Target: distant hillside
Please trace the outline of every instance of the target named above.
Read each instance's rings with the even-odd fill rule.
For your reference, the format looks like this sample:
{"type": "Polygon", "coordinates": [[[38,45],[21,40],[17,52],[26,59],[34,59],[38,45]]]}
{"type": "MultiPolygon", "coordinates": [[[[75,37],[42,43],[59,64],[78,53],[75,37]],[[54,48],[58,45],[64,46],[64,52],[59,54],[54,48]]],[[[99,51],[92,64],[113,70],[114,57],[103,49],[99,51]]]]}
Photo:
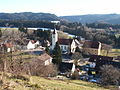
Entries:
{"type": "Polygon", "coordinates": [[[0,20],[8,20],[6,21],[15,20],[22,20],[26,21],[30,20],[37,21],[51,21],[58,20],[65,21],[70,22],[68,21],[72,22],[76,22],[87,23],[91,23],[95,22],[100,23],[98,22],[102,23],[100,22],[105,23],[116,24],[120,24],[120,14],[93,14],[83,15],[67,16],[63,16],[59,17],[54,14],[48,13],[37,13],[27,12],[23,12],[21,13],[0,13],[0,20]]]}
{"type": "Polygon", "coordinates": [[[28,12],[24,12],[22,13],[0,13],[0,20],[42,20],[49,21],[58,20],[59,19],[56,15],[48,13],[36,13],[28,12]]]}
{"type": "Polygon", "coordinates": [[[120,14],[90,14],[86,15],[82,15],[68,16],[62,16],[59,18],[65,19],[72,22],[76,22],[87,23],[100,22],[108,23],[113,24],[120,24],[120,14]]]}

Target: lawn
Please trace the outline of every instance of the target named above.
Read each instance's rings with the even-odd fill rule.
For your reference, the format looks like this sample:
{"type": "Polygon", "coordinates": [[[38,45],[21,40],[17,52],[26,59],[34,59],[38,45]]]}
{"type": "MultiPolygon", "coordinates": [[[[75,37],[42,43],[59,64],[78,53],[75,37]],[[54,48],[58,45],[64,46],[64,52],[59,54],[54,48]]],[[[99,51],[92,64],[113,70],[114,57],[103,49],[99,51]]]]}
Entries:
{"type": "Polygon", "coordinates": [[[46,79],[41,77],[33,76],[23,76],[29,79],[28,80],[24,80],[15,78],[10,78],[10,74],[9,76],[5,75],[6,76],[7,76],[4,81],[4,83],[1,87],[1,89],[6,88],[6,90],[10,89],[11,90],[107,90],[107,89],[100,87],[96,84],[92,83],[79,80],[56,80],[46,79]]]}

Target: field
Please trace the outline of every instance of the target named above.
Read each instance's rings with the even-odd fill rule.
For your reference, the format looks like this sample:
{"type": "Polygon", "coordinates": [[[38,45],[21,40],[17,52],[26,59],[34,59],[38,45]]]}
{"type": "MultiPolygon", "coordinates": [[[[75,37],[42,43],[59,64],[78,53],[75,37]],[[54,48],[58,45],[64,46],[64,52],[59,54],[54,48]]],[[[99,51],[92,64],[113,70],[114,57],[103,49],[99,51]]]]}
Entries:
{"type": "Polygon", "coordinates": [[[120,56],[120,49],[114,49],[110,50],[110,52],[108,54],[108,56],[115,57],[120,56]]]}
{"type": "Polygon", "coordinates": [[[100,87],[96,84],[82,81],[78,80],[56,80],[46,79],[41,77],[33,76],[25,76],[18,78],[20,77],[11,77],[11,75],[6,75],[5,73],[4,78],[3,84],[0,84],[1,89],[4,90],[2,89],[7,90],[107,90],[107,89],[100,87]]]}

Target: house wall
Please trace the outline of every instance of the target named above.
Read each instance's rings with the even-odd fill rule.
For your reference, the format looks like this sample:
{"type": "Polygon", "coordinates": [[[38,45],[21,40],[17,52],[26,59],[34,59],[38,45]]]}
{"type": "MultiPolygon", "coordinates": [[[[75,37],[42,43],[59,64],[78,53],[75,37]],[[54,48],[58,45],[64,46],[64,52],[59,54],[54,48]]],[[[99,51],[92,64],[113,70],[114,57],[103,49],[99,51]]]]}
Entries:
{"type": "Polygon", "coordinates": [[[31,44],[33,43],[30,41],[27,46],[27,49],[34,49],[35,48],[35,44],[31,44]]]}
{"type": "Polygon", "coordinates": [[[71,46],[71,52],[74,53],[76,48],[76,45],[74,40],[73,39],[71,46]]]}
{"type": "Polygon", "coordinates": [[[75,69],[75,64],[73,64],[71,72],[74,73],[75,69]]]}
{"type": "Polygon", "coordinates": [[[91,68],[95,68],[96,64],[97,63],[91,62],[90,61],[90,66],[91,68]]]}
{"type": "Polygon", "coordinates": [[[99,45],[98,49],[94,48],[83,48],[83,51],[92,55],[101,55],[102,54],[101,50],[102,46],[100,42],[99,41],[99,45]]]}
{"type": "Polygon", "coordinates": [[[99,53],[98,54],[98,49],[88,48],[83,48],[83,51],[86,53],[88,53],[92,55],[98,55],[99,53]]]}
{"type": "Polygon", "coordinates": [[[36,43],[33,44],[30,40],[27,46],[27,49],[35,49],[37,46],[38,45],[40,44],[38,40],[36,43]]]}
{"type": "Polygon", "coordinates": [[[52,62],[52,58],[49,59],[45,61],[45,66],[48,65],[50,65],[52,62]]]}
{"type": "Polygon", "coordinates": [[[61,50],[66,52],[70,52],[70,50],[69,45],[60,45],[61,50]]]}
{"type": "Polygon", "coordinates": [[[103,56],[107,56],[108,52],[107,50],[101,50],[101,55],[103,56]]]}
{"type": "Polygon", "coordinates": [[[101,55],[101,52],[102,44],[99,42],[98,54],[99,55],[101,55]]]}

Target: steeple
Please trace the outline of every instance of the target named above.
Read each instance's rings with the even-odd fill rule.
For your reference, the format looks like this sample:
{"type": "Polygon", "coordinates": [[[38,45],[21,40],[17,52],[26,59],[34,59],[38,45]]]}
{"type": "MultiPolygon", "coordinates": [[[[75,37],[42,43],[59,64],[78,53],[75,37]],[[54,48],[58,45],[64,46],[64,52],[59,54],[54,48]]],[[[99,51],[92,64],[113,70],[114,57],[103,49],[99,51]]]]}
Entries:
{"type": "Polygon", "coordinates": [[[53,32],[53,34],[56,34],[56,29],[54,29],[53,32]]]}
{"type": "Polygon", "coordinates": [[[54,29],[52,35],[52,50],[53,50],[55,46],[57,41],[58,41],[58,34],[56,29],[54,29]]]}

